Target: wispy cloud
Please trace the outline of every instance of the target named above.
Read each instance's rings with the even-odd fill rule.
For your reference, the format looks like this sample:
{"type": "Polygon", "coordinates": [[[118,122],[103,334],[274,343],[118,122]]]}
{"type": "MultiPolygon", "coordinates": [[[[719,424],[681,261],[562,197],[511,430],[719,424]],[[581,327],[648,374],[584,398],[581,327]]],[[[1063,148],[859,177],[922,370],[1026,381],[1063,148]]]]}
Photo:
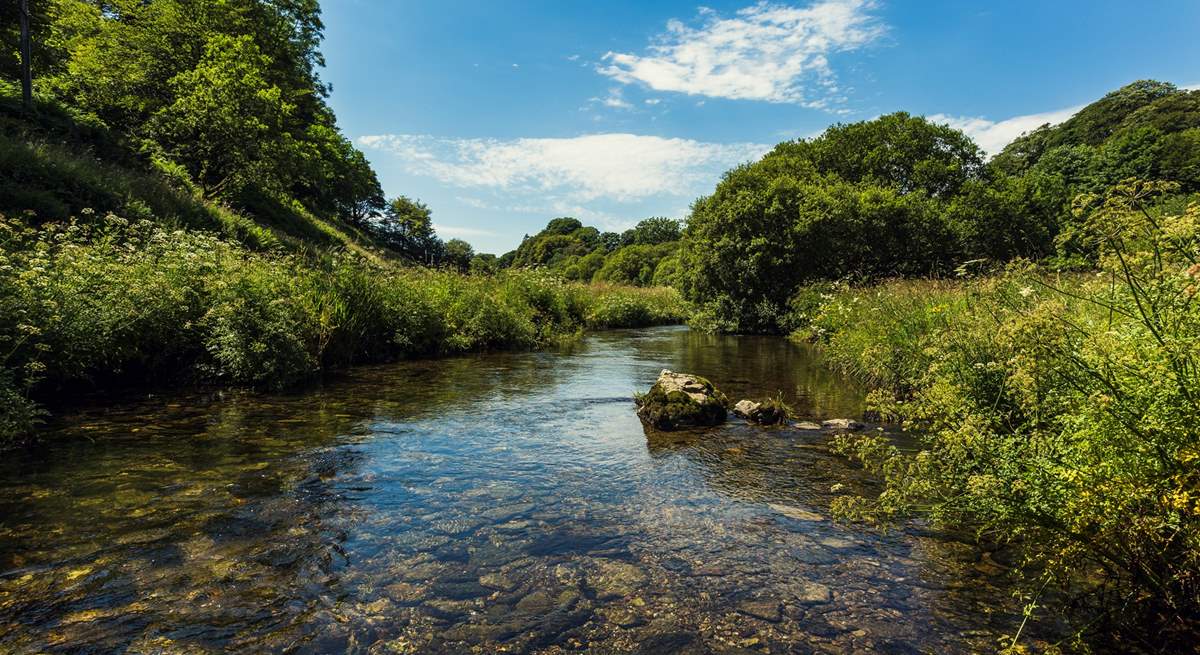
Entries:
{"type": "Polygon", "coordinates": [[[1068,119],[1086,105],[1080,105],[1062,109],[1033,114],[1023,115],[996,121],[980,117],[962,117],[939,114],[928,116],[929,120],[938,123],[944,123],[962,131],[972,138],[988,155],[994,155],[1022,134],[1033,130],[1045,124],[1058,124],[1068,119]]]}
{"type": "Polygon", "coordinates": [[[591,102],[600,104],[608,108],[621,109],[630,109],[634,106],[624,98],[622,89],[619,87],[610,88],[608,94],[604,97],[594,97],[590,99],[591,102]]]}
{"type": "Polygon", "coordinates": [[[693,28],[676,19],[669,20],[666,32],[657,38],[644,55],[608,52],[598,71],[623,83],[641,83],[654,90],[733,99],[744,99],[827,108],[842,101],[830,59],[832,55],[865,47],[880,38],[887,30],[871,12],[875,4],[872,0],[823,0],[802,8],[764,2],[739,10],[734,17],[721,18],[711,9],[700,10],[702,25],[693,28]]]}
{"type": "Polygon", "coordinates": [[[359,137],[358,144],[393,154],[409,174],[430,177],[453,187],[499,190],[510,196],[550,196],[576,205],[596,200],[629,202],[662,195],[691,197],[710,189],[723,171],[742,162],[759,157],[771,148],[767,145],[751,143],[708,143],[687,139],[617,133],[605,133],[566,138],[526,138],[509,140],[435,137],[424,135],[389,134],[359,137]]]}

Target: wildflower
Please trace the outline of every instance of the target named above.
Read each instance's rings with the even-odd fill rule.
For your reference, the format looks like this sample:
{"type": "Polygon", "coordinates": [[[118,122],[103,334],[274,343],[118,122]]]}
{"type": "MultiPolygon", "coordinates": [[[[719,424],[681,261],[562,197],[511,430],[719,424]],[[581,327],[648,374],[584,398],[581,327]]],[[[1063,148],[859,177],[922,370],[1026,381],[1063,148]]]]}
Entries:
{"type": "Polygon", "coordinates": [[[1034,290],[1029,286],[1025,286],[1019,290],[1019,294],[1023,297],[1027,298],[1033,294],[1034,290]]]}

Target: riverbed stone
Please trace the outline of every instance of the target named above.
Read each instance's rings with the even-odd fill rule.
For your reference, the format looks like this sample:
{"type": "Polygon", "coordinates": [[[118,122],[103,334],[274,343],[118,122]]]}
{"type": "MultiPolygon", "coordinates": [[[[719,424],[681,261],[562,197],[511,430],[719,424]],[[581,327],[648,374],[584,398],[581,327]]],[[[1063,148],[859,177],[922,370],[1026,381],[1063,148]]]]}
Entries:
{"type": "Polygon", "coordinates": [[[801,581],[792,586],[791,591],[798,603],[806,605],[812,605],[828,603],[832,601],[832,591],[828,586],[818,583],[810,581],[801,581]]]}
{"type": "Polygon", "coordinates": [[[767,506],[776,512],[794,520],[807,521],[822,521],[826,519],[823,516],[814,512],[797,507],[778,503],[771,503],[767,506]]]}
{"type": "Polygon", "coordinates": [[[738,611],[749,616],[770,622],[778,622],[782,619],[781,612],[781,604],[776,600],[770,600],[754,599],[741,602],[737,607],[738,611]]]}
{"type": "Polygon", "coordinates": [[[516,589],[518,585],[517,582],[500,573],[489,573],[484,575],[479,578],[479,583],[484,587],[505,592],[510,592],[516,589]]]}
{"type": "Polygon", "coordinates": [[[459,600],[433,599],[423,603],[422,608],[430,615],[436,619],[449,621],[462,619],[474,606],[471,602],[459,600]]]}
{"type": "Polygon", "coordinates": [[[537,614],[547,612],[555,607],[556,601],[549,593],[544,590],[535,590],[522,598],[516,603],[516,607],[519,611],[537,614]]]}
{"type": "Polygon", "coordinates": [[[718,425],[726,419],[727,398],[706,379],[697,375],[663,370],[649,392],[636,398],[638,416],[647,423],[660,430],[671,430],[689,427],[718,425]]]}
{"type": "Polygon", "coordinates": [[[865,428],[864,424],[853,419],[845,418],[836,418],[823,421],[822,428],[828,430],[858,431],[865,428]]]}
{"type": "Polygon", "coordinates": [[[638,566],[624,562],[605,559],[598,559],[596,572],[588,577],[588,586],[594,590],[597,598],[602,599],[611,599],[631,596],[642,588],[648,580],[647,574],[638,566]]]}
{"type": "Polygon", "coordinates": [[[801,421],[794,424],[794,427],[799,430],[812,431],[817,431],[822,429],[822,424],[810,421],[801,421]]]}
{"type": "Polygon", "coordinates": [[[762,406],[761,404],[747,399],[744,399],[737,402],[733,408],[733,413],[744,418],[748,418],[760,410],[762,406]]]}
{"type": "Polygon", "coordinates": [[[630,607],[622,606],[603,608],[599,613],[605,620],[621,628],[630,628],[645,624],[646,620],[644,616],[634,610],[630,607]]]}

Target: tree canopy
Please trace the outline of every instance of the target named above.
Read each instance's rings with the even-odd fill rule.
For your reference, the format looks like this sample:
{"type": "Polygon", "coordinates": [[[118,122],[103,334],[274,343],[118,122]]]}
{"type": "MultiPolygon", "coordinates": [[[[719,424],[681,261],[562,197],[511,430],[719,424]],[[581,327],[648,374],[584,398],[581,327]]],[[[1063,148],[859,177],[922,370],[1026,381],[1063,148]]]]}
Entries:
{"type": "Polygon", "coordinates": [[[602,232],[571,217],[560,217],[551,220],[543,230],[525,238],[517,249],[500,257],[496,264],[502,267],[545,267],[570,280],[609,282],[642,286],[653,285],[659,263],[678,250],[682,229],[679,221],[663,217],[646,218],[622,233],[602,232]]]}
{"type": "MultiPolygon", "coordinates": [[[[179,167],[205,195],[253,213],[267,197],[276,206],[288,206],[294,198],[311,212],[364,225],[383,209],[383,194],[375,174],[361,153],[341,133],[326,100],[329,90],[317,73],[324,62],[319,48],[324,32],[317,0],[225,0],[217,3],[192,0],[110,0],[102,3],[83,0],[51,0],[31,4],[38,95],[64,105],[125,137],[136,152],[149,154],[162,165],[179,167]]],[[[4,20],[0,40],[7,51],[15,45],[14,21],[4,20]]],[[[5,57],[0,73],[9,78],[11,62],[5,57]]],[[[14,10],[5,2],[4,17],[14,10]]]]}

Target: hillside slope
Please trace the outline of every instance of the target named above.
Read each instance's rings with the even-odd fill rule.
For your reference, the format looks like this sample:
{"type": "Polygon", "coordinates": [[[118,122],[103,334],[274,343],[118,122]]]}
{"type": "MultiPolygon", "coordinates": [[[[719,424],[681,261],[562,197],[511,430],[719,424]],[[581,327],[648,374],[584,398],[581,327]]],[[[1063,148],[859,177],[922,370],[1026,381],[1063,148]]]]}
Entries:
{"type": "Polygon", "coordinates": [[[997,155],[991,166],[1009,175],[1022,175],[1032,170],[1063,175],[1071,185],[1096,190],[1130,177],[1178,182],[1184,191],[1200,191],[1200,90],[1185,91],[1170,83],[1142,80],[1125,86],[1088,105],[1063,123],[1043,126],[1018,138],[997,155]]]}
{"type": "Polygon", "coordinates": [[[184,170],[165,159],[137,150],[124,136],[85,115],[50,99],[39,99],[33,115],[21,110],[17,88],[10,82],[0,82],[0,212],[11,217],[25,217],[37,223],[67,219],[87,210],[99,214],[113,213],[129,218],[146,218],[167,226],[211,231],[255,250],[283,249],[295,252],[344,247],[374,257],[387,253],[370,232],[348,224],[334,216],[319,217],[294,199],[261,196],[253,210],[235,209],[217,199],[205,198],[184,170]]]}

